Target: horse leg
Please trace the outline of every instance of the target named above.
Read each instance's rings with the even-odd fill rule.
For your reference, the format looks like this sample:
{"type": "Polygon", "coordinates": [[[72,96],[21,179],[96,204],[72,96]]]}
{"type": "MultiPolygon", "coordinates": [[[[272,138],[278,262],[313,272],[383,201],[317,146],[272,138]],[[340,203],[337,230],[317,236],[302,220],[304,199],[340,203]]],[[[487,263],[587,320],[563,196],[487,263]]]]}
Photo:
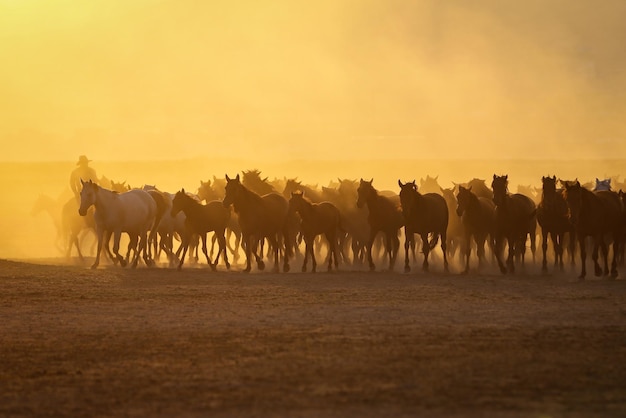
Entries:
{"type": "Polygon", "coordinates": [[[217,267],[218,260],[221,252],[224,260],[225,265],[227,269],[230,269],[230,265],[228,257],[227,242],[225,235],[225,231],[223,230],[218,233],[216,232],[218,243],[218,253],[213,264],[217,267]]]}
{"type": "Polygon", "coordinates": [[[395,267],[395,264],[399,250],[400,243],[397,231],[391,235],[392,253],[390,268],[390,271],[393,271],[395,267]]]}
{"type": "Polygon", "coordinates": [[[409,249],[411,245],[412,240],[414,244],[414,235],[411,231],[410,233],[406,227],[405,228],[405,241],[404,245],[405,253],[405,261],[404,272],[407,273],[411,270],[409,262],[409,249]]]}
{"type": "Polygon", "coordinates": [[[100,256],[102,249],[104,238],[104,232],[101,228],[97,228],[97,250],[95,260],[91,267],[93,269],[97,268],[99,264],[100,260],[100,256]]]}
{"type": "Polygon", "coordinates": [[[601,244],[602,236],[598,237],[598,235],[597,235],[593,237],[593,242],[592,259],[594,263],[594,270],[595,276],[601,276],[602,274],[602,269],[600,266],[598,262],[599,255],[599,251],[601,247],[601,244]]]}
{"type": "Polygon", "coordinates": [[[202,252],[204,255],[207,262],[207,263],[214,272],[216,268],[212,263],[208,253],[207,244],[207,233],[203,233],[199,235],[201,240],[202,246],[202,252]]]}
{"type": "Polygon", "coordinates": [[[182,255],[180,256],[180,260],[177,268],[179,271],[181,270],[188,250],[190,243],[190,241],[189,236],[185,235],[183,239],[179,248],[179,250],[182,249],[182,255]]]}
{"type": "Polygon", "coordinates": [[[621,233],[613,233],[613,257],[611,265],[611,269],[610,274],[611,278],[615,278],[618,276],[617,267],[618,259],[620,252],[620,247],[621,233]]]}
{"type": "Polygon", "coordinates": [[[604,276],[608,276],[610,271],[609,272],[608,261],[608,246],[605,240],[605,238],[603,234],[601,237],[600,235],[600,248],[602,252],[602,255],[604,263],[604,276]]]}
{"type": "Polygon", "coordinates": [[[495,254],[498,264],[499,267],[502,274],[506,274],[507,272],[507,268],[502,259],[503,257],[503,250],[504,236],[500,234],[499,233],[496,237],[495,242],[495,254]]]}
{"type": "Polygon", "coordinates": [[[475,234],[474,239],[476,243],[477,251],[478,262],[479,268],[482,267],[485,261],[485,242],[487,238],[486,234],[480,234],[476,235],[475,234]]]}
{"type": "Polygon", "coordinates": [[[370,272],[375,270],[375,265],[373,261],[372,254],[372,247],[373,245],[378,231],[371,230],[370,235],[366,248],[370,272]]]}
{"type": "Polygon", "coordinates": [[[444,272],[448,273],[449,272],[449,268],[447,254],[447,233],[445,229],[444,229],[440,236],[441,240],[441,248],[443,253],[444,265],[444,272]]]}
{"type": "MultiPolygon", "coordinates": [[[[542,272],[546,274],[548,270],[547,265],[547,260],[548,238],[548,233],[543,227],[542,230],[542,272]]],[[[555,252],[556,250],[556,243],[553,236],[552,241],[553,239],[553,243],[555,246],[555,252]]]]}
{"type": "Polygon", "coordinates": [[[430,245],[428,239],[428,233],[424,233],[420,234],[422,242],[422,246],[424,257],[423,266],[422,264],[422,269],[424,272],[428,272],[429,268],[428,257],[430,250],[430,245]]]}
{"type": "Polygon", "coordinates": [[[585,237],[581,235],[582,236],[578,236],[578,240],[579,246],[581,262],[581,272],[579,278],[580,279],[584,279],[586,275],[586,254],[585,237]]]}
{"type": "MultiPolygon", "coordinates": [[[[465,236],[465,246],[464,250],[465,262],[465,268],[463,272],[463,274],[467,274],[469,272],[470,266],[471,244],[471,233],[466,231],[465,236]]],[[[476,253],[480,254],[480,249],[478,248],[476,253]]],[[[479,254],[479,258],[480,260],[480,256],[479,254]]]]}
{"type": "Polygon", "coordinates": [[[315,273],[316,271],[317,263],[315,253],[315,236],[309,236],[305,237],[305,252],[310,254],[311,260],[312,272],[315,273]]]}
{"type": "Polygon", "coordinates": [[[509,235],[507,239],[508,247],[507,267],[511,273],[515,273],[515,261],[516,247],[519,240],[513,235],[509,235]]]}

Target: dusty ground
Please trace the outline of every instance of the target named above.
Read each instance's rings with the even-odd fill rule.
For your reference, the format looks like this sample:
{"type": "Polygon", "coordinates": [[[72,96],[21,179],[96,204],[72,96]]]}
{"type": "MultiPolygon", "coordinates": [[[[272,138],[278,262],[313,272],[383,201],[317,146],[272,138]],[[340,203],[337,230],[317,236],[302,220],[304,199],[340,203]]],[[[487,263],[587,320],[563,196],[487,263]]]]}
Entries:
{"type": "Polygon", "coordinates": [[[626,416],[626,280],[575,280],[575,274],[548,276],[457,275],[347,272],[307,274],[212,272],[205,268],[183,270],[106,268],[94,271],[78,266],[73,267],[0,261],[0,416],[306,416],[520,416],[525,417],[626,416]]]}

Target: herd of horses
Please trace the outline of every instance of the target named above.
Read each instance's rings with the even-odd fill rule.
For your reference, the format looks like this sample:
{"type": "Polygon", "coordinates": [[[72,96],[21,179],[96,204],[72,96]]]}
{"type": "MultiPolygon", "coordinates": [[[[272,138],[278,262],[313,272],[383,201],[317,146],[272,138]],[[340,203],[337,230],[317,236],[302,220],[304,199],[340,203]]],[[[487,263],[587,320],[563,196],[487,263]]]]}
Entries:
{"type": "Polygon", "coordinates": [[[376,270],[375,260],[385,262],[392,271],[400,248],[400,237],[404,237],[404,272],[411,271],[411,260],[416,261],[416,247],[423,253],[422,270],[429,271],[429,254],[440,244],[443,271],[449,272],[449,258],[458,254],[464,265],[462,272],[469,273],[472,250],[476,253],[479,270],[487,263],[486,245],[500,271],[505,275],[524,267],[528,243],[534,260],[537,236],[541,237],[542,271],[547,273],[549,240],[553,249],[554,269],[564,270],[564,249],[574,265],[576,250],[580,255],[580,278],[586,277],[586,252],[591,249],[595,275],[616,277],[618,264],[622,264],[626,231],[626,195],[621,191],[613,191],[609,180],[596,180],[596,184],[581,185],[579,181],[557,180],[556,176],[543,177],[539,193],[533,193],[531,188],[510,193],[508,176],[493,175],[489,187],[486,180],[474,179],[443,190],[434,177],[408,182],[398,181],[399,191],[377,190],[372,179],[359,181],[342,179],[328,187],[307,186],[294,179],[271,182],[256,169],[231,177],[202,181],[196,193],[181,191],[168,193],[151,186],[133,189],[123,183],[107,188],[92,181],[82,182],[81,196],[69,199],[60,210],[59,230],[63,236],[67,256],[74,247],[82,260],[80,237],[91,230],[98,239],[93,268],[98,267],[102,253],[112,262],[135,267],[140,260],[150,267],[165,254],[170,265],[181,269],[188,253],[196,260],[200,246],[210,268],[216,271],[220,256],[226,269],[230,268],[229,253],[237,263],[240,248],[245,255],[245,272],[251,271],[253,262],[259,270],[265,269],[265,260],[271,260],[274,272],[290,270],[290,260],[301,259],[303,272],[308,270],[309,258],[313,273],[317,268],[317,259],[325,254],[328,271],[338,269],[341,264],[353,266],[366,265],[369,270],[376,270]],[[120,254],[120,239],[123,233],[129,235],[126,254],[120,254]],[[207,239],[212,232],[212,245],[209,252],[207,239]],[[215,242],[219,249],[212,260],[215,242]],[[613,257],[609,266],[609,247],[613,257]]]}

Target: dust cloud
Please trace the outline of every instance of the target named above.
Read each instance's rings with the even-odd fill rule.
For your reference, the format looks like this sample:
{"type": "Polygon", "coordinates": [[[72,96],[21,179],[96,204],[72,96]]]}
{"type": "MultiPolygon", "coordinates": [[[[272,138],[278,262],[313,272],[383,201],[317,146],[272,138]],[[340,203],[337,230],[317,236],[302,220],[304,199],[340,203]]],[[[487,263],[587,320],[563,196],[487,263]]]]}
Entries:
{"type": "Polygon", "coordinates": [[[67,183],[77,155],[88,154],[99,174],[137,187],[153,183],[163,190],[196,189],[200,181],[257,168],[270,178],[297,177],[305,183],[323,185],[340,178],[373,178],[377,188],[395,190],[398,177],[405,181],[438,174],[440,184],[509,173],[512,184],[537,184],[542,174],[587,180],[624,173],[626,96],[625,1],[607,0],[600,3],[560,0],[515,2],[489,1],[388,0],[295,2],[214,2],[155,0],[88,2],[29,0],[0,0],[0,118],[2,209],[0,257],[59,256],[54,246],[54,224],[44,212],[31,217],[31,211],[40,193],[60,200],[69,198],[67,183]]]}
{"type": "Polygon", "coordinates": [[[62,161],[84,152],[99,160],[138,160],[194,158],[239,158],[257,160],[404,158],[600,158],[624,156],[626,74],[624,49],[626,4],[621,0],[500,2],[496,0],[458,1],[382,1],[257,2],[139,1],[84,2],[27,0],[0,2],[0,44],[4,60],[0,72],[1,139],[11,145],[2,158],[9,161],[62,161]]]}

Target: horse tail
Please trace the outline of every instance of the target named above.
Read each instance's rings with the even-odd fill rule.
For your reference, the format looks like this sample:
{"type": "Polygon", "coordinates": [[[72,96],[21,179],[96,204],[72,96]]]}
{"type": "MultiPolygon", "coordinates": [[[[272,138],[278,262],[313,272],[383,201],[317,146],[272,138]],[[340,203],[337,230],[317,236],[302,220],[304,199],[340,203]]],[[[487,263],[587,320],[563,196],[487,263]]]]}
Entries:
{"type": "Polygon", "coordinates": [[[150,190],[148,192],[154,200],[156,204],[156,211],[154,223],[153,228],[156,231],[160,223],[160,222],[168,208],[168,205],[163,195],[159,192],[155,190],[150,190]]]}

